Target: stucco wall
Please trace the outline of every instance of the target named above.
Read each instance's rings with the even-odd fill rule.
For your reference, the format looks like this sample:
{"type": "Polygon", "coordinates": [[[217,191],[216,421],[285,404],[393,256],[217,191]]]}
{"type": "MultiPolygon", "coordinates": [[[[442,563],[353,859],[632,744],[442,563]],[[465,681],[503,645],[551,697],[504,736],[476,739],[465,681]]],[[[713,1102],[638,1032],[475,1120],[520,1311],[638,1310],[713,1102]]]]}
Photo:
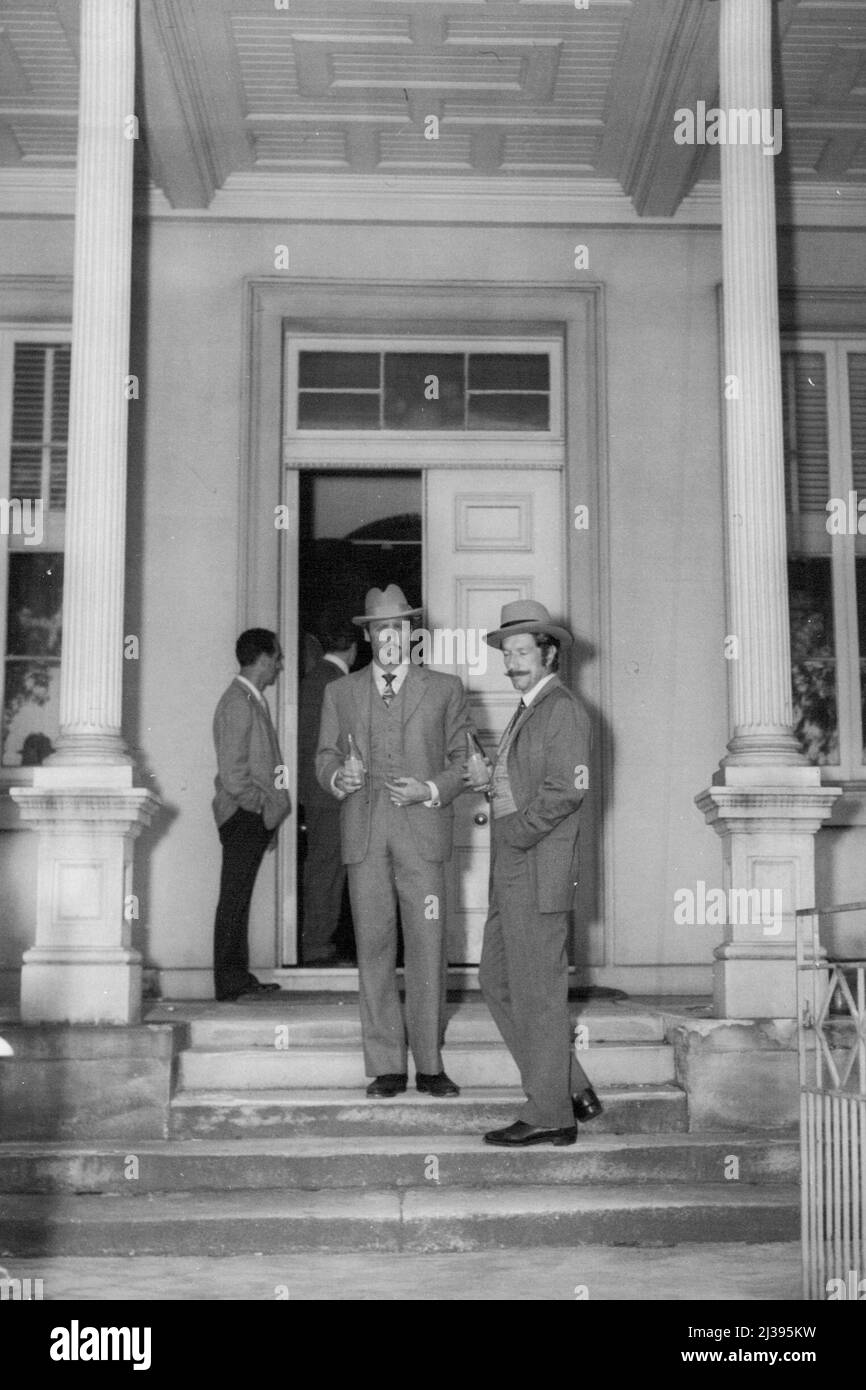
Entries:
{"type": "MultiPolygon", "coordinates": [[[[210,729],[211,712],[232,671],[237,620],[245,280],[274,274],[274,246],[290,246],[290,277],[359,280],[477,281],[590,280],[603,286],[603,368],[600,545],[603,602],[594,614],[571,613],[575,625],[597,637],[602,710],[611,750],[605,833],[607,966],[596,978],[641,989],[706,988],[718,929],[673,925],[673,895],[680,887],[720,883],[720,846],[692,802],[716,768],[727,738],[721,507],[720,376],[716,288],[721,275],[720,240],[716,230],[366,227],[204,223],[177,219],[137,230],[132,359],[142,393],[132,408],[126,631],[140,636],[141,660],[126,667],[126,733],[147,778],[165,800],[165,813],[138,844],[135,887],[143,912],[137,935],[150,963],[164,968],[209,967],[219,855],[209,806],[214,768],[210,729]],[[575,271],[572,250],[577,240],[589,246],[589,269],[575,271]]],[[[71,271],[71,225],[61,221],[0,224],[0,255],[8,272],[60,275],[71,271]]],[[[800,234],[794,250],[806,283],[856,283],[857,233],[800,234]]],[[[259,878],[253,910],[253,955],[260,965],[273,964],[275,879],[272,856],[259,878]]],[[[3,903],[2,964],[15,965],[31,931],[21,869],[14,869],[16,891],[3,903]]],[[[33,854],[24,832],[0,836],[0,866],[33,854]]],[[[473,316],[473,295],[457,291],[442,317],[473,316]]],[[[272,609],[256,616],[262,624],[276,622],[276,574],[272,609]]]]}

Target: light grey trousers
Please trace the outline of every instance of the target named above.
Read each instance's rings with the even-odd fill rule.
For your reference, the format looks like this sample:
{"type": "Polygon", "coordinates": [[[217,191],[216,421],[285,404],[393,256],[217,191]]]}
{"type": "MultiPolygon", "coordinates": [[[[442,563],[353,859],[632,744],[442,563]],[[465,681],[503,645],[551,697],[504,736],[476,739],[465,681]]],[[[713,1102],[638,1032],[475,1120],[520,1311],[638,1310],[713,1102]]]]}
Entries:
{"type": "Polygon", "coordinates": [[[447,977],[445,950],[446,889],[443,865],[420,858],[404,808],[393,806],[386,790],[378,791],[372,810],[370,845],[364,861],[347,865],[358,960],[360,1009],[366,1075],[407,1072],[407,1037],[417,1071],[433,1075],[441,1071],[447,977]],[[404,946],[405,1022],[396,978],[397,912],[398,901],[404,946]]]}

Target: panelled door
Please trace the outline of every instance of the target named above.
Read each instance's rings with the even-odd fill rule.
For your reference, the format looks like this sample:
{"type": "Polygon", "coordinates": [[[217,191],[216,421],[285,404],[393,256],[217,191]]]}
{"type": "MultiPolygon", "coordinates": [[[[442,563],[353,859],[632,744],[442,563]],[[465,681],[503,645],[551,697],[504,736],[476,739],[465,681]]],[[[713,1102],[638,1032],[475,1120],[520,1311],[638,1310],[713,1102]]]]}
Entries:
{"type": "MultiPolygon", "coordinates": [[[[430,632],[430,666],[461,676],[469,694],[471,716],[487,750],[492,753],[519,699],[505,675],[501,653],[485,645],[480,633],[498,628],[502,604],[531,597],[546,605],[554,618],[563,616],[564,573],[563,479],[561,469],[539,467],[531,469],[431,468],[424,473],[424,583],[425,623],[430,632]]],[[[448,955],[452,965],[478,964],[488,899],[489,843],[489,805],[482,795],[469,792],[456,800],[454,850],[448,873],[448,955]]]]}

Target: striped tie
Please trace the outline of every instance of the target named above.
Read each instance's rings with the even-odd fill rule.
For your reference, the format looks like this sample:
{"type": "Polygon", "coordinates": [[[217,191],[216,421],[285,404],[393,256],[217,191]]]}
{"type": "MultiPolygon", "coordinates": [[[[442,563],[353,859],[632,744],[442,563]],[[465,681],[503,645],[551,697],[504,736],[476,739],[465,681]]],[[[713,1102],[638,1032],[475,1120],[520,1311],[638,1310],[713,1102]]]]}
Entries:
{"type": "Polygon", "coordinates": [[[393,683],[395,679],[395,674],[384,674],[383,677],[386,687],[382,693],[382,698],[387,707],[389,708],[395,697],[395,692],[393,689],[393,683]]]}

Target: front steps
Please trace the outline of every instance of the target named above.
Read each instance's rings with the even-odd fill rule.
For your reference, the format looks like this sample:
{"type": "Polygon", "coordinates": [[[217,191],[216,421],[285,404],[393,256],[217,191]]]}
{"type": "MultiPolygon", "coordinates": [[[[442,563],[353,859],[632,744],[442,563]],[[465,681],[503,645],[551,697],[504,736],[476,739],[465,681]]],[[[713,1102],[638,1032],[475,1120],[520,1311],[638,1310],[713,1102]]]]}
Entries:
{"type": "Polygon", "coordinates": [[[458,1005],[448,1023],[444,1066],[464,1090],[459,1098],[439,1101],[410,1089],[400,1098],[372,1101],[365,1096],[356,1003],[281,1003],[155,1006],[148,1020],[185,1022],[189,1045],[180,1054],[167,1138],[127,1143],[0,1144],[0,1257],[45,1254],[230,1254],[308,1250],[452,1251],[511,1246],[793,1240],[798,1235],[798,1147],[791,1136],[688,1134],[687,1096],[676,1084],[672,1050],[665,1041],[661,1014],[626,1003],[577,1006],[587,1048],[580,1056],[606,1108],[602,1117],[581,1129],[576,1146],[509,1152],[482,1144],[483,1131],[512,1121],[522,1100],[512,1065],[484,1006],[476,1001],[458,1005]]]}

